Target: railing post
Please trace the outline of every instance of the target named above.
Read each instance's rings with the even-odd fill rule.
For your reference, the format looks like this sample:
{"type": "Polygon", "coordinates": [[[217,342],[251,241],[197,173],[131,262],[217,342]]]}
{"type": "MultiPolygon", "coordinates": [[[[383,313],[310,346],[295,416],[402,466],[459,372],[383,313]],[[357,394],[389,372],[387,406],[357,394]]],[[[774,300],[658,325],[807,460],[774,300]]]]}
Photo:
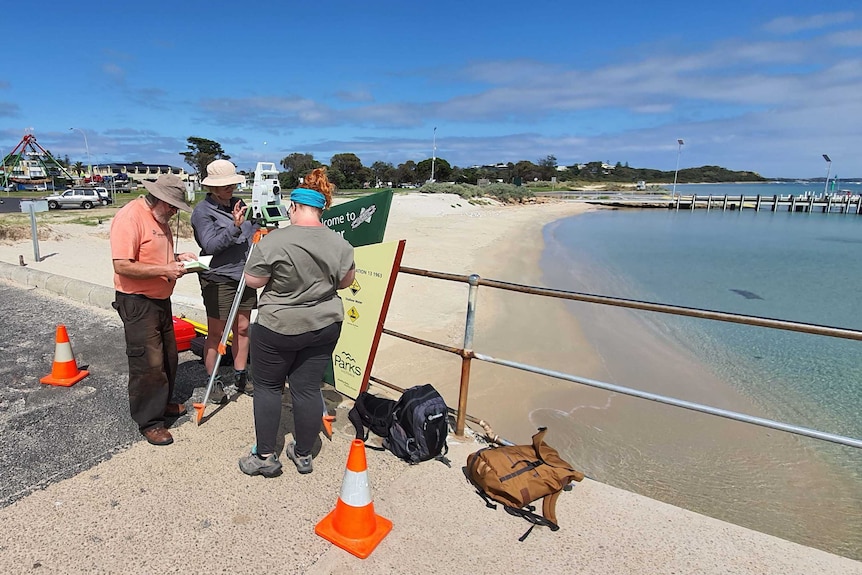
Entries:
{"type": "Polygon", "coordinates": [[[471,363],[473,352],[472,348],[475,322],[476,305],[480,276],[476,274],[471,274],[468,279],[469,287],[464,339],[458,405],[456,420],[455,435],[464,436],[471,363]]]}

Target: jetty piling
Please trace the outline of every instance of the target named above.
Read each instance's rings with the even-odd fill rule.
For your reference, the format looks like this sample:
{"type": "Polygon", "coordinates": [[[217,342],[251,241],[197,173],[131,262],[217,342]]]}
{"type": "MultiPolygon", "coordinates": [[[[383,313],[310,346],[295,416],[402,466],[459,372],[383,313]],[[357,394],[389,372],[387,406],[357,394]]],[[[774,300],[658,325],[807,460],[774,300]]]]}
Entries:
{"type": "MultiPolygon", "coordinates": [[[[726,195],[721,197],[692,195],[688,196],[677,196],[668,207],[677,211],[682,207],[692,211],[699,208],[705,208],[707,212],[712,209],[713,203],[720,204],[722,211],[733,210],[743,211],[746,207],[753,208],[757,213],[768,205],[769,211],[776,212],[785,208],[789,212],[803,212],[810,213],[817,211],[823,213],[862,214],[862,196],[849,196],[842,198],[829,195],[819,198],[813,195],[805,197],[790,195],[786,197],[779,195],[773,195],[771,201],[759,194],[755,196],[735,195],[726,195]]],[[[624,204],[631,207],[661,207],[653,201],[632,200],[624,204]]],[[[619,201],[615,201],[615,205],[619,205],[619,201]]]]}

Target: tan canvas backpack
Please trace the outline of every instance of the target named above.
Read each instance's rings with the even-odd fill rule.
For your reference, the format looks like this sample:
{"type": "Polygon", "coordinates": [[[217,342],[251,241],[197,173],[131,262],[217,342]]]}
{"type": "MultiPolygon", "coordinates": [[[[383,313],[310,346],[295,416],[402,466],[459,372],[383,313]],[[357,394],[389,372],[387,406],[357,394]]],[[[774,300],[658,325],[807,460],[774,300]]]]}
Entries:
{"type": "Polygon", "coordinates": [[[542,441],[547,428],[540,428],[533,437],[531,445],[506,446],[484,448],[468,456],[465,473],[489,507],[497,508],[488,498],[503,504],[508,513],[522,517],[533,524],[519,540],[523,541],[535,525],[546,525],[553,531],[559,530],[555,511],[556,501],[563,489],[572,481],[583,481],[584,474],[576,470],[559,456],[557,451],[542,441]],[[535,514],[535,507],[529,504],[543,497],[542,516],[535,514]]]}

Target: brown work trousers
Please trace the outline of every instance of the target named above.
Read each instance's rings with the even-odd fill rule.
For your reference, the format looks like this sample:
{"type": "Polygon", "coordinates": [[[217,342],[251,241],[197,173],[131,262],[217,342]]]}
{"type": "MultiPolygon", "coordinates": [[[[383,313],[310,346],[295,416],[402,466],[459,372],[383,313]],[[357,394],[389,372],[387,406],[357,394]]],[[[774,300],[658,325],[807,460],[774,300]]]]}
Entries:
{"type": "Polygon", "coordinates": [[[178,356],[170,299],[151,299],[141,295],[116,292],[116,299],[112,305],[117,311],[124,325],[129,371],[128,393],[131,416],[142,432],[152,428],[164,426],[166,405],[171,400],[177,372],[178,356]]]}

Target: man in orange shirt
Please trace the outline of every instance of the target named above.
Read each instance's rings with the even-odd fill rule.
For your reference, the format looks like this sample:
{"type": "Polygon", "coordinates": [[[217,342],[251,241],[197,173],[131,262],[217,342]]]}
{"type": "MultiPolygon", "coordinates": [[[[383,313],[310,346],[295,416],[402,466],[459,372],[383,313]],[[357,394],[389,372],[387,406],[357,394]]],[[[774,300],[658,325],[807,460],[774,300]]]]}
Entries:
{"type": "Polygon", "coordinates": [[[168,445],[174,440],[165,426],[165,417],[176,417],[186,413],[185,405],[171,403],[178,362],[178,355],[174,330],[170,297],[177,279],[186,273],[183,262],[196,260],[197,256],[191,252],[176,254],[169,223],[179,208],[190,213],[192,208],[185,202],[185,186],[176,174],[161,175],[155,182],[143,182],[148,194],[129,203],[117,212],[112,221],[110,233],[111,255],[113,262],[116,299],[113,305],[123,320],[129,368],[129,399],[131,416],[148,442],[154,445],[168,445]]]}

